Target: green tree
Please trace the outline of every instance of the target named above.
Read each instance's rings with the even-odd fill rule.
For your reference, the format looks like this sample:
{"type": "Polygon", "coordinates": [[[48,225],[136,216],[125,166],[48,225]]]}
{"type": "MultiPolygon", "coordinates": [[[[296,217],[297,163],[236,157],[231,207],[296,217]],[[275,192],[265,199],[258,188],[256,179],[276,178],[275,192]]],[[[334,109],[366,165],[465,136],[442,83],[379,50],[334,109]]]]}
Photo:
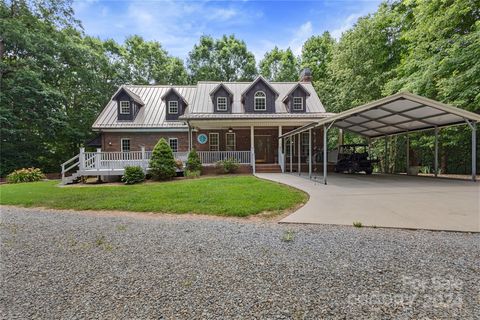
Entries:
{"type": "Polygon", "coordinates": [[[152,152],[152,154],[149,162],[150,172],[155,179],[164,180],[169,179],[175,176],[176,172],[176,165],[171,148],[165,139],[161,138],[155,146],[152,152]]]}
{"type": "Polygon", "coordinates": [[[329,73],[329,69],[333,56],[333,52],[335,44],[335,40],[331,36],[328,31],[319,36],[312,36],[305,42],[302,48],[302,53],[301,60],[302,68],[309,68],[312,73],[313,84],[324,105],[329,106],[333,99],[330,91],[328,87],[331,81],[331,74],[329,73]]]}
{"type": "Polygon", "coordinates": [[[190,74],[192,84],[203,80],[222,81],[246,81],[254,79],[256,72],[255,60],[254,56],[247,48],[245,42],[235,38],[233,35],[227,36],[225,35],[221,38],[216,40],[209,36],[202,36],[198,44],[197,43],[189,54],[187,61],[187,68],[190,74]]]}
{"type": "Polygon", "coordinates": [[[200,171],[202,167],[202,165],[198,154],[195,148],[194,148],[189,152],[187,161],[186,162],[186,169],[190,171],[200,171]]]}
{"type": "Polygon", "coordinates": [[[259,63],[260,68],[260,72],[262,76],[271,81],[285,82],[286,81],[298,81],[299,77],[300,65],[300,61],[293,53],[289,47],[285,50],[281,50],[276,47],[265,54],[264,58],[259,63]]]}

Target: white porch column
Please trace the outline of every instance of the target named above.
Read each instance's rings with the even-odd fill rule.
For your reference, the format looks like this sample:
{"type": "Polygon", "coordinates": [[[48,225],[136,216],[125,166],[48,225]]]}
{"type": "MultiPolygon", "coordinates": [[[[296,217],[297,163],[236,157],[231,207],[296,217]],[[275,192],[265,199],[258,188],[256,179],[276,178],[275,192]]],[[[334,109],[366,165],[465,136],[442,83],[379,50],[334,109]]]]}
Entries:
{"type": "Polygon", "coordinates": [[[323,137],[323,180],[325,185],[327,185],[327,171],[328,155],[328,151],[327,136],[328,130],[326,125],[324,125],[323,130],[324,128],[323,137]]]}
{"type": "Polygon", "coordinates": [[[436,178],[438,175],[438,133],[439,131],[438,127],[435,127],[435,144],[434,167],[434,174],[436,178]]]}
{"type": "Polygon", "coordinates": [[[255,159],[254,142],[254,128],[253,124],[250,128],[250,132],[251,154],[251,162],[253,174],[255,174],[255,159]]]}
{"type": "Polygon", "coordinates": [[[283,162],[282,173],[285,173],[286,171],[286,164],[287,150],[286,152],[287,140],[289,138],[284,138],[283,141],[283,147],[284,145],[283,149],[284,151],[283,158],[283,162]]]}
{"type": "Polygon", "coordinates": [[[293,173],[293,137],[294,137],[292,134],[289,138],[290,142],[289,140],[290,146],[290,173],[293,173]]]}
{"type": "Polygon", "coordinates": [[[192,129],[189,123],[188,124],[188,151],[190,152],[193,146],[192,135],[192,129]]]}
{"type": "Polygon", "coordinates": [[[85,149],[83,146],[81,149],[80,147],[79,158],[79,168],[80,170],[84,170],[85,168],[85,149]]]}
{"type": "MultiPolygon", "coordinates": [[[[278,161],[279,166],[280,164],[281,159],[280,155],[282,154],[282,149],[283,139],[278,138],[278,155],[277,157],[278,161]]],[[[282,134],[282,125],[278,126],[278,136],[279,138],[282,134]]]]}
{"type": "Polygon", "coordinates": [[[141,154],[142,166],[144,170],[146,170],[148,166],[148,163],[146,157],[145,147],[143,144],[141,147],[141,154]]]}
{"type": "Polygon", "coordinates": [[[301,175],[301,133],[299,133],[298,136],[298,144],[297,142],[298,148],[298,152],[297,159],[298,163],[297,165],[298,171],[298,175],[301,175]]]}
{"type": "Polygon", "coordinates": [[[309,179],[313,178],[312,177],[312,129],[309,129],[308,134],[309,132],[309,144],[308,157],[308,161],[309,179]]]}
{"type": "Polygon", "coordinates": [[[100,170],[100,166],[101,160],[100,162],[101,152],[101,148],[97,148],[95,158],[95,166],[98,172],[99,168],[100,170]]]}

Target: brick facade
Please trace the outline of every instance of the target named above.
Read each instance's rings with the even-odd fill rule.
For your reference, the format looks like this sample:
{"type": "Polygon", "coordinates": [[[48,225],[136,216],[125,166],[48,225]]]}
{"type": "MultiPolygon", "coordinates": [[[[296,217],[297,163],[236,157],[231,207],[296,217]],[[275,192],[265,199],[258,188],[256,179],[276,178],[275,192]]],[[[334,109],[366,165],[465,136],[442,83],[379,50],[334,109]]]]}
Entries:
{"type": "MultiPolygon", "coordinates": [[[[168,141],[169,138],[178,138],[178,151],[183,152],[188,151],[188,132],[147,132],[143,133],[127,132],[123,133],[119,132],[102,132],[102,151],[115,152],[121,151],[121,139],[127,138],[130,139],[130,147],[131,151],[140,151],[143,144],[147,150],[152,150],[160,138],[164,138],[168,141]]],[[[255,128],[254,133],[256,143],[262,138],[262,146],[267,150],[260,155],[258,151],[256,155],[257,162],[274,163],[278,162],[278,127],[273,127],[269,128],[255,128]]],[[[205,144],[200,144],[197,139],[198,135],[206,134],[208,138],[210,133],[219,133],[219,151],[226,151],[226,135],[229,131],[225,129],[211,130],[201,130],[192,133],[193,146],[199,151],[210,151],[210,137],[205,144]]],[[[250,129],[237,129],[233,128],[233,133],[235,133],[235,151],[250,151],[250,129]]],[[[321,128],[312,130],[312,150],[313,154],[319,153],[322,149],[323,143],[323,132],[321,128]]],[[[295,163],[298,159],[298,140],[295,139],[293,146],[293,160],[295,163]]],[[[285,133],[294,129],[294,127],[283,127],[282,132],[285,133]]],[[[306,161],[306,156],[301,157],[302,162],[306,161]]],[[[289,153],[286,157],[289,158],[289,153]]]]}

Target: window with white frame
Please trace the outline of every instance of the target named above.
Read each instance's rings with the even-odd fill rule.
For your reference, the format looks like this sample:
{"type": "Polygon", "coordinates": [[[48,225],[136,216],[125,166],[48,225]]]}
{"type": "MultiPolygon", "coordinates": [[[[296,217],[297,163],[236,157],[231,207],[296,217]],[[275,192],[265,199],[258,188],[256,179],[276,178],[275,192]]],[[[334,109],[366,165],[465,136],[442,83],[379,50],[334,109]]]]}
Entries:
{"type": "Polygon", "coordinates": [[[209,150],[212,151],[219,151],[219,133],[209,133],[209,150]]]}
{"type": "Polygon", "coordinates": [[[168,101],[168,113],[171,114],[177,114],[178,112],[178,101],[172,100],[173,101],[168,101]]]}
{"type": "Polygon", "coordinates": [[[124,152],[130,152],[130,139],[126,138],[122,138],[121,141],[121,151],[124,152]]]}
{"type": "Polygon", "coordinates": [[[225,97],[217,97],[217,110],[220,111],[227,111],[227,98],[225,97]]]}
{"type": "Polygon", "coordinates": [[[308,156],[309,148],[309,133],[307,132],[303,132],[301,135],[301,155],[304,156],[308,156]]]}
{"type": "Polygon", "coordinates": [[[120,101],[120,114],[130,114],[130,101],[120,101]]]}
{"type": "Polygon", "coordinates": [[[254,110],[257,111],[265,111],[266,109],[266,96],[265,92],[261,91],[256,91],[254,97],[254,110]]]}
{"type": "Polygon", "coordinates": [[[303,108],[303,97],[293,97],[293,110],[302,110],[303,108]]]}
{"type": "Polygon", "coordinates": [[[296,136],[294,135],[295,136],[290,136],[286,141],[286,155],[289,156],[290,156],[290,152],[292,152],[292,156],[295,156],[297,152],[296,136]]]}
{"type": "Polygon", "coordinates": [[[169,144],[172,151],[173,152],[178,152],[178,138],[169,138],[169,144]]]}
{"type": "Polygon", "coordinates": [[[235,133],[231,133],[230,132],[226,133],[226,151],[235,151],[236,145],[236,141],[235,133]]]}

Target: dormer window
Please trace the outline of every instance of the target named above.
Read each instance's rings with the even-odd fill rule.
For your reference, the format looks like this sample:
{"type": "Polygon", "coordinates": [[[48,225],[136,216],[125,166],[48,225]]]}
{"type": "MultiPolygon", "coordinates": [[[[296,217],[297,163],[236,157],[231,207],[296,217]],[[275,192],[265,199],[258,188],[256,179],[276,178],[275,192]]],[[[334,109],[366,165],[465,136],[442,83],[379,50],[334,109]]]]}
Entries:
{"type": "Polygon", "coordinates": [[[120,101],[120,114],[130,114],[130,101],[120,101]]]}
{"type": "Polygon", "coordinates": [[[293,97],[293,110],[303,110],[303,97],[293,97]]]}
{"type": "Polygon", "coordinates": [[[217,110],[220,111],[227,111],[227,97],[217,97],[217,110]]]}
{"type": "Polygon", "coordinates": [[[173,101],[168,101],[168,113],[171,114],[178,114],[178,101],[171,100],[173,101]]]}
{"type": "Polygon", "coordinates": [[[254,110],[257,111],[265,111],[266,109],[266,97],[265,92],[261,91],[256,91],[254,97],[254,110]]]}

